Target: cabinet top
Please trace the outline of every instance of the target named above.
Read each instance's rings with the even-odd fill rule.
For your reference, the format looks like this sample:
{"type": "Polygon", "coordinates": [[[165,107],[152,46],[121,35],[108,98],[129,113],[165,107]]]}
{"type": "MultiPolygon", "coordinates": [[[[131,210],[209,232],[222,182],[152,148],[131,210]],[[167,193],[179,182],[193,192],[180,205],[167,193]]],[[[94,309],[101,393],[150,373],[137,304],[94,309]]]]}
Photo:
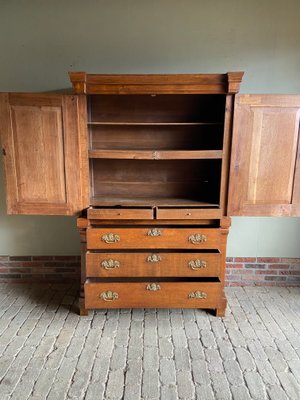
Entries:
{"type": "Polygon", "coordinates": [[[230,72],[222,74],[161,74],[117,75],[89,74],[82,72],[69,72],[69,76],[76,94],[228,94],[233,94],[239,91],[240,85],[244,72],[230,72]]]}

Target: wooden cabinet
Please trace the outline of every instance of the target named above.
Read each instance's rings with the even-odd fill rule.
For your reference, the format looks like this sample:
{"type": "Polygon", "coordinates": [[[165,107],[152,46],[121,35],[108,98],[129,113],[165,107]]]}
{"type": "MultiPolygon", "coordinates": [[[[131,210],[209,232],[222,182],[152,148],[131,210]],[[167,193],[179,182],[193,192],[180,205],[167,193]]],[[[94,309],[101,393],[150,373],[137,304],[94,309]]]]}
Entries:
{"type": "Polygon", "coordinates": [[[84,118],[86,111],[85,97],[81,96],[53,94],[31,94],[1,94],[0,99],[0,122],[6,179],[7,199],[7,210],[9,214],[18,214],[71,215],[80,212],[89,205],[88,187],[87,136],[84,121],[80,121],[78,116],[84,118]]]}
{"type": "Polygon", "coordinates": [[[78,227],[81,235],[82,257],[80,312],[84,315],[90,308],[125,307],[194,307],[214,309],[217,315],[224,315],[226,304],[224,283],[227,236],[230,224],[230,215],[300,215],[300,182],[299,131],[300,97],[280,95],[237,95],[243,73],[183,75],[93,75],[82,73],[69,73],[75,94],[1,94],[0,121],[6,179],[8,212],[14,214],[47,214],[78,215],[78,227]]]}
{"type": "Polygon", "coordinates": [[[82,269],[81,314],[90,308],[123,307],[194,307],[214,309],[218,316],[225,313],[224,277],[227,235],[230,223],[226,215],[233,104],[243,73],[195,75],[150,75],[118,76],[90,75],[83,73],[70,73],[75,93],[86,94],[88,107],[89,150],[91,197],[86,217],[79,220],[82,242],[82,269]]]}
{"type": "Polygon", "coordinates": [[[231,170],[229,190],[229,215],[268,216],[300,216],[300,147],[299,134],[300,112],[300,96],[296,95],[238,95],[235,100],[234,123],[231,162],[231,170]]]}

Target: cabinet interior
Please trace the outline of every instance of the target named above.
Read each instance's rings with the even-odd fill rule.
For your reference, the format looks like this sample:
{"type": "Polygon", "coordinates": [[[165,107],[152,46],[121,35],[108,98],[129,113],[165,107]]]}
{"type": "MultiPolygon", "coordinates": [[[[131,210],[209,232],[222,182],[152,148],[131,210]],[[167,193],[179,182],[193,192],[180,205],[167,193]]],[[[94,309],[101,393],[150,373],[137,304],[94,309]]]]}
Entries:
{"type": "Polygon", "coordinates": [[[91,188],[91,206],[175,206],[219,207],[220,203],[220,196],[224,133],[225,95],[176,94],[171,95],[100,95],[88,96],[88,117],[91,188]]]}

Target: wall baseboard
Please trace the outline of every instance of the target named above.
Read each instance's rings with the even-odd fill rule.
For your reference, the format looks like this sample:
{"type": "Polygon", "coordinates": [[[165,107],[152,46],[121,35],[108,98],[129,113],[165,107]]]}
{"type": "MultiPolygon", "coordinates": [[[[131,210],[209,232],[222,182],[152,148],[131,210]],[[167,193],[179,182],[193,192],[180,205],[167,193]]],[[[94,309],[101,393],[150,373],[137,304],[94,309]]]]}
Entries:
{"type": "MultiPolygon", "coordinates": [[[[40,282],[53,283],[79,282],[80,278],[80,256],[0,256],[0,282],[40,282]]],[[[228,257],[226,271],[226,286],[300,286],[300,258],[279,258],[263,257],[259,258],[247,257],[228,257]]]]}

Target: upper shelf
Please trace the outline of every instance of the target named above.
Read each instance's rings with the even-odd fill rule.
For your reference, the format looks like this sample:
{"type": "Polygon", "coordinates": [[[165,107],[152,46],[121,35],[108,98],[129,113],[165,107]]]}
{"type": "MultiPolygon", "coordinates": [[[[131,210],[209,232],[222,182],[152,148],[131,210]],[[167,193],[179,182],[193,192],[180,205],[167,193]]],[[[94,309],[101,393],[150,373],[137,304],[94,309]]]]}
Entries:
{"type": "Polygon", "coordinates": [[[190,94],[194,93],[203,94],[214,94],[237,93],[244,73],[242,72],[230,72],[223,74],[167,74],[127,75],[114,75],[88,74],[84,72],[70,72],[69,76],[73,86],[75,93],[80,94],[170,94],[190,94]]]}
{"type": "Polygon", "coordinates": [[[217,122],[127,122],[123,121],[125,122],[116,121],[118,122],[107,121],[101,122],[103,121],[88,121],[88,125],[106,125],[113,126],[117,125],[126,126],[175,126],[190,126],[211,125],[215,125],[219,126],[223,125],[223,123],[217,122]]]}
{"type": "Polygon", "coordinates": [[[150,150],[106,150],[100,150],[94,149],[96,150],[89,150],[89,158],[116,159],[121,159],[154,160],[165,160],[188,159],[221,159],[224,153],[220,150],[158,150],[154,151],[150,150]]]}

